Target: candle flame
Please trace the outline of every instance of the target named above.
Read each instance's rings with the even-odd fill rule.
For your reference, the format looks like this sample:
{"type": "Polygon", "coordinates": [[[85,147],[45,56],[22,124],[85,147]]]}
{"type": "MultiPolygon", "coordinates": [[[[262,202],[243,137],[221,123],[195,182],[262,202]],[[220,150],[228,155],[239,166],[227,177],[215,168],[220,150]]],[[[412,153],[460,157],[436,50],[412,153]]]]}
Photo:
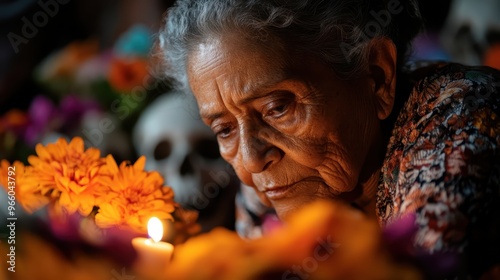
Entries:
{"type": "Polygon", "coordinates": [[[149,219],[147,229],[148,227],[148,235],[152,238],[154,242],[158,242],[162,239],[163,235],[163,226],[161,221],[157,217],[153,217],[149,219]]]}

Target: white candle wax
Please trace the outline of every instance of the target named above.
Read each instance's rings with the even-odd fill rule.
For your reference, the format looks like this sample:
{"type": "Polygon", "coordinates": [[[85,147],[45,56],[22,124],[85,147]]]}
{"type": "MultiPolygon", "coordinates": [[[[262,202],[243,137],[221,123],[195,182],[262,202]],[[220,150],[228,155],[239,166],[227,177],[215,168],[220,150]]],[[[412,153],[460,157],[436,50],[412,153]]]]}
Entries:
{"type": "Polygon", "coordinates": [[[134,266],[137,271],[143,274],[154,274],[163,272],[170,261],[173,253],[174,246],[170,243],[161,241],[163,233],[163,228],[160,220],[152,217],[148,223],[148,233],[151,238],[137,237],[132,240],[132,244],[138,254],[138,258],[134,266]]]}

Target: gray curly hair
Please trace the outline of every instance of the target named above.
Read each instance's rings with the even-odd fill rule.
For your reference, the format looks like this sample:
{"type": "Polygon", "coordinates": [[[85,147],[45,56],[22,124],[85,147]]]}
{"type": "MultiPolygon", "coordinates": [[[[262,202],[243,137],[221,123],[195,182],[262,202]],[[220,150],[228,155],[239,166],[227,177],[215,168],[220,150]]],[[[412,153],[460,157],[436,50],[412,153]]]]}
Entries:
{"type": "Polygon", "coordinates": [[[340,77],[347,78],[355,77],[363,73],[367,67],[370,40],[382,36],[390,38],[395,44],[398,51],[398,68],[403,65],[412,40],[422,28],[422,20],[416,0],[179,0],[166,13],[165,22],[158,35],[157,51],[163,76],[171,78],[176,86],[189,91],[186,68],[187,56],[198,45],[211,36],[217,36],[229,32],[238,32],[265,41],[270,35],[296,52],[317,56],[332,67],[340,77]]]}

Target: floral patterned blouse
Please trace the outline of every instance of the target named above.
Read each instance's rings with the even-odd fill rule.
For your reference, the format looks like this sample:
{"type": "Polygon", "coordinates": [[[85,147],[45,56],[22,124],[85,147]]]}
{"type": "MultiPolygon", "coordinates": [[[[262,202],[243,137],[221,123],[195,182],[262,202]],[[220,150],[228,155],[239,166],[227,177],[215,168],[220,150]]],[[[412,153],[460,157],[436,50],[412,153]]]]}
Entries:
{"type": "MultiPolygon", "coordinates": [[[[398,98],[391,120],[387,121],[388,144],[377,194],[377,212],[381,225],[386,225],[406,214],[415,213],[418,229],[415,241],[416,248],[432,253],[438,252],[467,253],[466,263],[475,263],[476,269],[486,268],[492,263],[499,262],[500,238],[500,72],[488,67],[472,67],[449,63],[439,63],[416,69],[400,80],[408,81],[398,86],[398,98]]],[[[257,203],[257,196],[240,193],[238,197],[237,229],[241,236],[254,238],[265,232],[265,218],[273,211],[257,203]]]]}
{"type": "MultiPolygon", "coordinates": [[[[413,75],[417,80],[393,127],[382,169],[382,175],[377,195],[377,210],[380,223],[384,225],[408,213],[415,213],[418,230],[415,242],[416,247],[429,252],[452,252],[467,253],[467,263],[483,261],[499,262],[500,241],[500,72],[486,67],[468,67],[458,64],[448,64],[443,63],[433,65],[414,71],[413,75]]],[[[487,263],[479,264],[487,267],[487,263]]]]}

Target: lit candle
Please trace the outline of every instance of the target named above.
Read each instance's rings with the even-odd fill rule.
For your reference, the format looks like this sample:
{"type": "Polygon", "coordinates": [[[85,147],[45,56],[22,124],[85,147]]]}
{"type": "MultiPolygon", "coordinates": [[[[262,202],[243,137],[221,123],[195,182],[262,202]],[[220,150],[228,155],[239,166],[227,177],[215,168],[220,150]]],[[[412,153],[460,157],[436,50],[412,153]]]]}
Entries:
{"type": "Polygon", "coordinates": [[[152,217],[148,222],[148,234],[150,238],[137,237],[132,240],[132,244],[138,254],[138,260],[136,261],[135,268],[139,273],[146,274],[154,274],[163,272],[171,259],[174,247],[172,244],[161,241],[163,234],[163,226],[161,221],[157,217],[152,217]]]}

